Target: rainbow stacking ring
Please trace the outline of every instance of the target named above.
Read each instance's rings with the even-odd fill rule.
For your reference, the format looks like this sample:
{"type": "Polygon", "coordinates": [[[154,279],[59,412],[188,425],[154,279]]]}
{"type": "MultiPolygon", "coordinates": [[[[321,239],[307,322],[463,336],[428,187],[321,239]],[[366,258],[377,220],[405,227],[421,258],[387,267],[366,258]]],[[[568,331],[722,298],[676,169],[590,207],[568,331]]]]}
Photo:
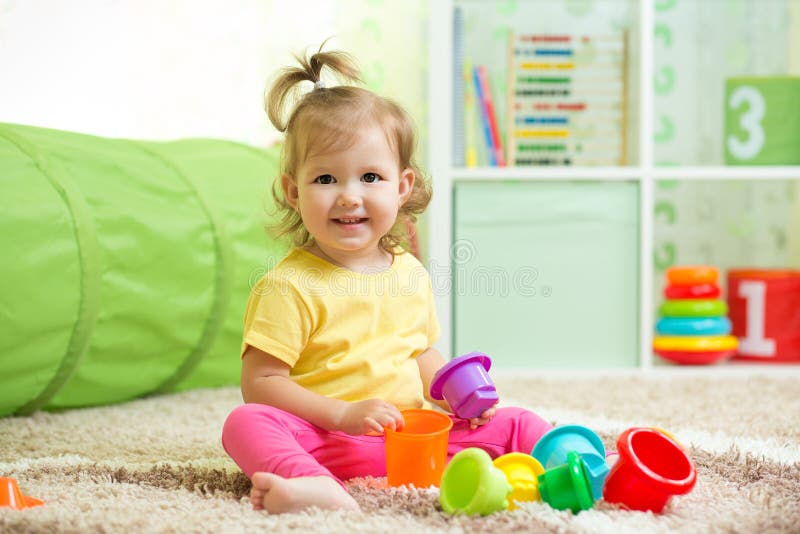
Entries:
{"type": "Polygon", "coordinates": [[[704,284],[708,283],[711,284],[716,283],[719,277],[718,271],[715,267],[707,266],[682,266],[678,267],[672,267],[666,270],[665,276],[670,285],[682,286],[704,284]]]}
{"type": "Polygon", "coordinates": [[[719,351],[726,351],[735,350],[738,345],[738,340],[735,336],[725,335],[720,336],[658,336],[653,339],[653,349],[656,351],[686,351],[690,352],[719,351]]]}
{"type": "Polygon", "coordinates": [[[656,324],[656,332],[661,335],[670,336],[709,336],[730,334],[731,330],[731,321],[726,317],[721,316],[719,317],[665,317],[659,320],[656,324]]]}
{"type": "Polygon", "coordinates": [[[674,351],[658,350],[657,353],[660,357],[671,362],[683,365],[707,365],[712,364],[729,359],[737,352],[735,350],[721,351],[674,351]]]}
{"type": "Polygon", "coordinates": [[[717,317],[727,315],[728,308],[725,301],[716,299],[686,299],[684,300],[669,300],[664,302],[659,308],[659,312],[662,317],[717,317]]]}
{"type": "Polygon", "coordinates": [[[664,289],[663,294],[666,299],[716,299],[720,297],[721,291],[719,285],[712,283],[705,283],[693,285],[667,285],[664,289]]]}

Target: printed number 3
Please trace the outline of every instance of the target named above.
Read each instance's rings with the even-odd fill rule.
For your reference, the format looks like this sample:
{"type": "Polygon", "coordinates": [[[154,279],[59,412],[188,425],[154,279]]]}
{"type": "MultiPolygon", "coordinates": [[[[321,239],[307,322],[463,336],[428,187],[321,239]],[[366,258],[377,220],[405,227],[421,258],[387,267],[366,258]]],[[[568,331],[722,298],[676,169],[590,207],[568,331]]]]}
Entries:
{"type": "Polygon", "coordinates": [[[745,141],[741,141],[734,135],[729,135],[727,140],[728,150],[736,159],[743,160],[751,159],[757,155],[763,147],[765,140],[765,133],[761,124],[766,112],[766,104],[762,93],[752,86],[740,86],[730,95],[729,106],[736,111],[744,102],[750,106],[746,112],[740,115],[740,127],[748,133],[745,141]]]}

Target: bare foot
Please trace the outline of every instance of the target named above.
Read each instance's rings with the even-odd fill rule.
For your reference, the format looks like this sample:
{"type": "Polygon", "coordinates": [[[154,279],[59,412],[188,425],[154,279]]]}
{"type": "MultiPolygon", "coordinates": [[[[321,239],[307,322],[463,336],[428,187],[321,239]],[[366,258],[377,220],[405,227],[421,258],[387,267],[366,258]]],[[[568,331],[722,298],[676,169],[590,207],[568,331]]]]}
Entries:
{"type": "Polygon", "coordinates": [[[254,509],[259,510],[263,509],[272,514],[295,512],[314,506],[325,509],[360,510],[358,504],[335,480],[327,476],[288,478],[284,478],[275,474],[263,472],[258,472],[253,475],[250,499],[254,509]]]}

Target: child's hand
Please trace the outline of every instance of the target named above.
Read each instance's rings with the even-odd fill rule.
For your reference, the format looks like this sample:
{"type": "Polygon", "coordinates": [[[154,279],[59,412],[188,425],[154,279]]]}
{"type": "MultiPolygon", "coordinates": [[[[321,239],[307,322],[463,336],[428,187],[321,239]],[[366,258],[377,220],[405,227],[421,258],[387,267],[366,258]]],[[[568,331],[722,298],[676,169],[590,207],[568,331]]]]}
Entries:
{"type": "Polygon", "coordinates": [[[380,399],[370,399],[364,401],[347,403],[338,426],[341,431],[351,435],[362,435],[372,431],[382,434],[385,426],[395,430],[402,429],[404,422],[399,410],[392,404],[380,399]]]}
{"type": "Polygon", "coordinates": [[[486,410],[478,417],[469,419],[470,427],[471,431],[475,429],[479,426],[482,426],[488,423],[496,413],[496,409],[494,405],[486,410]]]}

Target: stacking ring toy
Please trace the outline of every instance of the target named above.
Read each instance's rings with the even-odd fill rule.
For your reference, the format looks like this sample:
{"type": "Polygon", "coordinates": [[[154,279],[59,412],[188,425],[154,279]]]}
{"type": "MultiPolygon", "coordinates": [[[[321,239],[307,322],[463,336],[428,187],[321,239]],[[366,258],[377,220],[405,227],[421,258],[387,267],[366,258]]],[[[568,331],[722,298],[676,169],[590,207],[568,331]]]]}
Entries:
{"type": "Polygon", "coordinates": [[[730,321],[727,317],[722,316],[718,317],[666,317],[659,320],[656,324],[656,332],[661,335],[696,336],[708,336],[730,334],[732,326],[730,321]]]}
{"type": "Polygon", "coordinates": [[[711,300],[703,299],[687,299],[685,300],[669,300],[664,302],[659,308],[659,312],[662,317],[713,317],[726,316],[728,309],[727,302],[716,299],[711,300]]]}
{"type": "Polygon", "coordinates": [[[715,299],[720,297],[721,293],[720,287],[714,283],[705,283],[693,285],[667,285],[664,289],[663,294],[666,299],[715,299]]]}
{"type": "Polygon", "coordinates": [[[724,351],[735,350],[738,345],[738,337],[727,335],[720,336],[658,336],[653,339],[653,349],[657,351],[683,351],[692,352],[715,351],[724,351]]]}
{"type": "Polygon", "coordinates": [[[712,284],[717,282],[718,278],[718,272],[715,267],[707,266],[683,266],[679,267],[672,267],[666,270],[666,278],[669,283],[673,285],[694,285],[708,283],[712,284]]]}

